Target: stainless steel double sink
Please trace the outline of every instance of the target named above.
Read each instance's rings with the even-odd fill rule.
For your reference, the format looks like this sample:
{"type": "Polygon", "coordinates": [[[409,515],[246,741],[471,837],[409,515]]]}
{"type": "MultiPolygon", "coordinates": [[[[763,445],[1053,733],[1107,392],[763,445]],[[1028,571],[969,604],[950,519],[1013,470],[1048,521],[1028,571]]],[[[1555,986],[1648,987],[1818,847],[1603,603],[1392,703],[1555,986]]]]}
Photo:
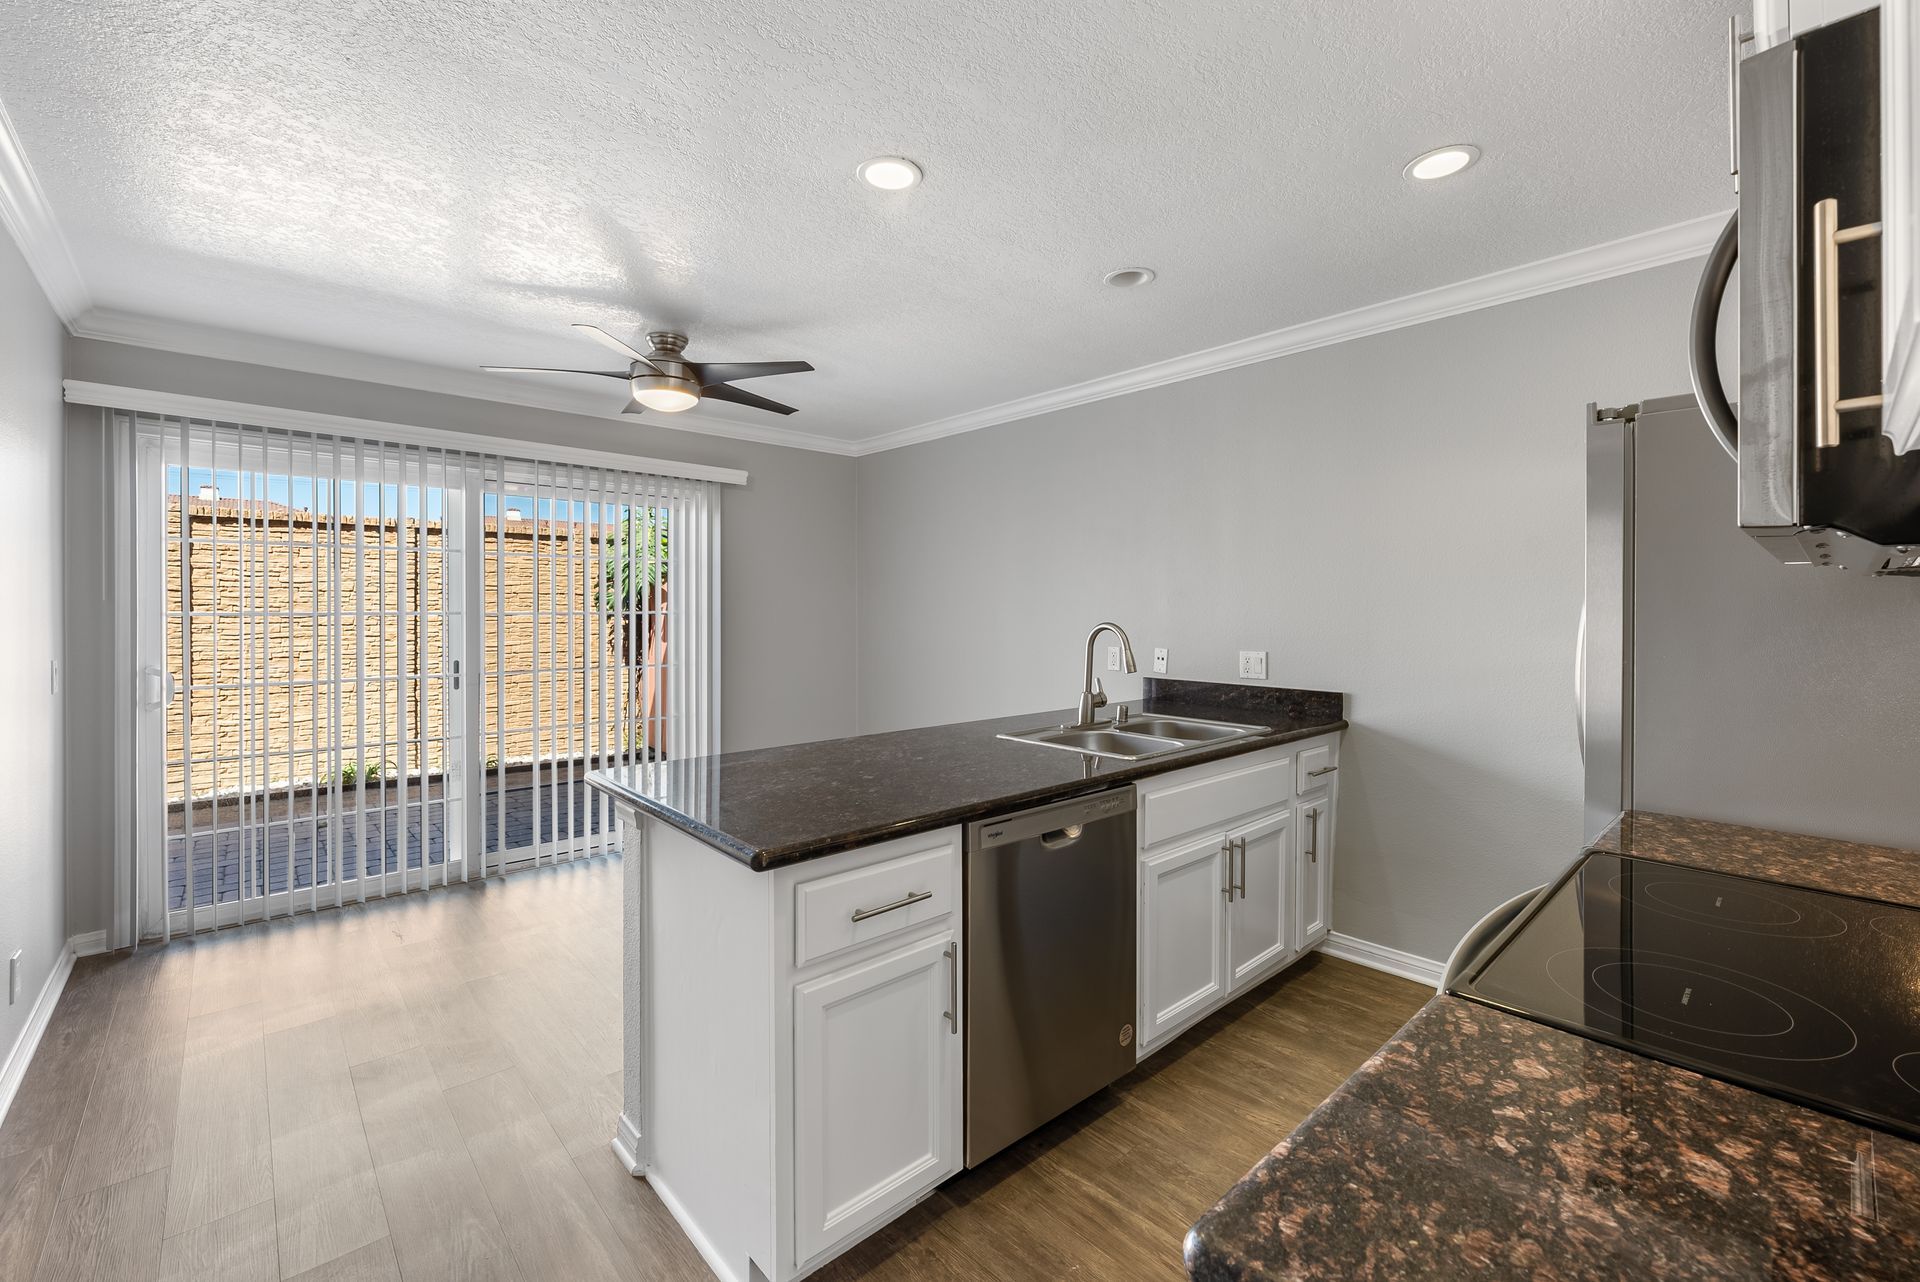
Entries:
{"type": "Polygon", "coordinates": [[[1085,756],[1131,761],[1194,750],[1228,740],[1249,737],[1266,732],[1262,726],[1159,715],[1147,715],[1127,720],[1103,722],[1089,726],[1053,726],[1000,734],[998,738],[1077,752],[1085,756]]]}

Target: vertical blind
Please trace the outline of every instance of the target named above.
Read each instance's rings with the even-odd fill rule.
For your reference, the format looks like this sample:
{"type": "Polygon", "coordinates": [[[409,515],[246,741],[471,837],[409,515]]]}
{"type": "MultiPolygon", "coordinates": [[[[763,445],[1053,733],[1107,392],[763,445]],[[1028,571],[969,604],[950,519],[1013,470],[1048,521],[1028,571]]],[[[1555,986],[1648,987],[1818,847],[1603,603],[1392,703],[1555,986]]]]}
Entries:
{"type": "Polygon", "coordinates": [[[133,881],[141,934],[165,936],[387,895],[598,852],[619,839],[613,810],[584,784],[593,768],[703,755],[713,749],[717,500],[712,483],[414,444],[123,412],[115,416],[133,435],[137,629],[143,674],[133,881]]]}

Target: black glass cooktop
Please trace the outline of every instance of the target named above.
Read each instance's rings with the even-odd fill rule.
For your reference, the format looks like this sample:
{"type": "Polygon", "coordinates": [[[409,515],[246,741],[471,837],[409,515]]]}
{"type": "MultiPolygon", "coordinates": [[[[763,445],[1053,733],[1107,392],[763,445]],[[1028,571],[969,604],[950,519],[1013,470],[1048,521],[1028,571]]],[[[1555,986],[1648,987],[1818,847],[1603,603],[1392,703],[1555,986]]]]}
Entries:
{"type": "Polygon", "coordinates": [[[1478,961],[1451,988],[1456,994],[1653,1057],[1920,1139],[1920,910],[1612,854],[1590,853],[1542,897],[1491,955],[1478,961]]]}

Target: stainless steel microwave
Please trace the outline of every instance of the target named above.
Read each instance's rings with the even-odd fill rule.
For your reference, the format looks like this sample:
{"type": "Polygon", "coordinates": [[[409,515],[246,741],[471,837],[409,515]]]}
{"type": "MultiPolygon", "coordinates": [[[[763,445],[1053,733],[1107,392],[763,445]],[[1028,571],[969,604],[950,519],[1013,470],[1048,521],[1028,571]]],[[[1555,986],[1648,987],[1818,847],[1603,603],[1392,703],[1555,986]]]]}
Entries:
{"type": "Polygon", "coordinates": [[[1738,523],[1782,562],[1869,574],[1920,577],[1920,449],[1899,455],[1881,428],[1881,210],[1880,15],[1876,8],[1742,57],[1739,37],[1730,40],[1732,163],[1739,192],[1737,211],[1713,248],[1694,303],[1690,354],[1694,390],[1709,424],[1738,465],[1738,523]],[[1722,297],[1736,270],[1739,283],[1738,410],[1724,392],[1714,345],[1722,297]]]}

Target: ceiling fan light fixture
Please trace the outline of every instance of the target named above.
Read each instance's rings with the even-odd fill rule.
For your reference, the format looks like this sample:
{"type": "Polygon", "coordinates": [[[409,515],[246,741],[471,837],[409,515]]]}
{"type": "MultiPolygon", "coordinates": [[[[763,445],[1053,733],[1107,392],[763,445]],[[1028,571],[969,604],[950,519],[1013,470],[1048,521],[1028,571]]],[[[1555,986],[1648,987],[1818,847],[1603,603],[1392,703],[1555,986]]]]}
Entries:
{"type": "Polygon", "coordinates": [[[856,170],[856,175],[871,186],[886,191],[906,190],[919,184],[923,177],[923,172],[915,162],[901,156],[883,156],[870,159],[860,164],[856,170]]]}
{"type": "Polygon", "coordinates": [[[691,380],[662,375],[636,375],[630,381],[631,393],[634,400],[643,407],[663,413],[676,413],[690,409],[700,402],[699,386],[691,380]]]}

